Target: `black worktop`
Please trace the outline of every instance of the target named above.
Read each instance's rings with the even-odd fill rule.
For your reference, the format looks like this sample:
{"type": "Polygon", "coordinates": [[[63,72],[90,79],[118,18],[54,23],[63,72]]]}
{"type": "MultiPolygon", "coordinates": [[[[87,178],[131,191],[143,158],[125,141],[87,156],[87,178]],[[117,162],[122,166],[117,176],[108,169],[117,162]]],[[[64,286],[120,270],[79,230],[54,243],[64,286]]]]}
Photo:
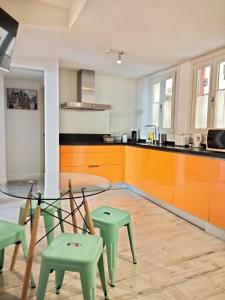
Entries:
{"type": "Polygon", "coordinates": [[[60,134],[59,139],[59,144],[62,145],[90,145],[95,146],[103,145],[107,146],[112,145],[125,145],[129,146],[142,148],[163,151],[181,153],[185,154],[203,156],[211,157],[216,158],[225,159],[225,153],[223,152],[211,151],[207,150],[204,148],[197,148],[177,146],[171,144],[158,145],[154,145],[146,143],[142,141],[137,142],[135,143],[131,142],[125,143],[107,143],[103,142],[103,134],[60,134]]]}

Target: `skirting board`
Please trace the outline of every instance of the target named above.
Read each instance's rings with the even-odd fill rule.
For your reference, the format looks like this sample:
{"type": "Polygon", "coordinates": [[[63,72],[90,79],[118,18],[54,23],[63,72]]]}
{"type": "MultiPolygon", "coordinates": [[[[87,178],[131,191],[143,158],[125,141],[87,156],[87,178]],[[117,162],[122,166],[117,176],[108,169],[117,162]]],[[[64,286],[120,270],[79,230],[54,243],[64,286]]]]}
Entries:
{"type": "Polygon", "coordinates": [[[132,186],[128,185],[127,184],[127,188],[131,191],[160,206],[178,216],[195,225],[206,231],[206,232],[215,236],[225,241],[225,230],[223,230],[203,220],[199,219],[199,218],[188,213],[183,211],[182,210],[162,201],[155,198],[132,186]]]}

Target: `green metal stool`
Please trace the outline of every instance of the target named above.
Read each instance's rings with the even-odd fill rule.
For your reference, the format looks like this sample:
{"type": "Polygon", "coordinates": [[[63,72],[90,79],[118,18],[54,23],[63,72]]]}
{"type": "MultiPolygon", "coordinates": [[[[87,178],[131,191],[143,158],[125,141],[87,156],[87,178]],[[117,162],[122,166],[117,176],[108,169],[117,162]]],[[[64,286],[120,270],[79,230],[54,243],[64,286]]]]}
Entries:
{"type": "MultiPolygon", "coordinates": [[[[25,234],[24,226],[12,223],[7,221],[1,220],[0,221],[0,273],[2,273],[2,269],[4,264],[4,256],[5,248],[13,244],[21,243],[22,245],[24,255],[25,259],[26,259],[28,252],[28,248],[26,239],[25,234]]],[[[31,287],[34,288],[36,287],[34,280],[33,275],[31,275],[31,287]]]]}
{"type": "MultiPolygon", "coordinates": [[[[54,215],[56,211],[58,216],[61,220],[62,218],[62,212],[60,208],[61,203],[59,201],[56,205],[56,203],[53,205],[58,206],[58,209],[50,206],[46,209],[46,212],[42,211],[41,214],[41,216],[43,216],[45,227],[45,229],[46,233],[51,230],[54,226],[54,217],[48,214],[49,213],[53,215],[54,215]]],[[[34,214],[36,206],[37,206],[37,201],[31,200],[31,207],[29,210],[29,215],[34,214]]],[[[20,206],[19,218],[18,223],[20,223],[20,221],[22,218],[24,213],[25,203],[20,206]]],[[[47,240],[48,244],[50,244],[54,238],[54,231],[51,231],[47,236],[47,240]]],[[[62,232],[64,232],[64,227],[63,223],[64,222],[60,223],[61,231],[62,232]]],[[[44,209],[48,206],[47,205],[46,203],[42,203],[41,206],[42,209],[44,209]]],[[[50,204],[52,203],[50,202],[49,202],[50,204]]]]}
{"type": "Polygon", "coordinates": [[[53,240],[53,241],[44,252],[42,256],[41,266],[37,296],[37,300],[44,300],[50,270],[56,270],[56,293],[59,293],[63,280],[65,271],[79,272],[80,274],[84,300],[96,300],[96,278],[97,264],[99,269],[100,277],[105,297],[105,299],[109,299],[107,295],[107,288],[104,270],[103,255],[103,241],[101,237],[93,235],[88,235],[68,233],[64,233],[53,240]]]}
{"type": "MultiPolygon", "coordinates": [[[[100,229],[100,234],[103,239],[103,245],[106,245],[107,257],[109,276],[111,282],[111,286],[114,287],[115,285],[116,260],[117,252],[118,236],[118,232],[121,227],[126,226],[127,228],[132,255],[133,259],[133,263],[136,264],[137,263],[135,254],[134,247],[132,232],[131,216],[129,212],[114,208],[105,206],[96,209],[91,212],[91,216],[95,227],[100,229]]],[[[86,230],[86,225],[84,224],[82,228],[86,230]]]]}

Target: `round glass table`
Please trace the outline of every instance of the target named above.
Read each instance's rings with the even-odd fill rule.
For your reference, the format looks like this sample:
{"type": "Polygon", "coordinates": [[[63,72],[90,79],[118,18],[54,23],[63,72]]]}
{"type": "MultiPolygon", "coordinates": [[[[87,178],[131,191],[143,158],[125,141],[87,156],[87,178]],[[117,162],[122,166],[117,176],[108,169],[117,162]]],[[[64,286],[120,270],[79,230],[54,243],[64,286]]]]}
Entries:
{"type": "Polygon", "coordinates": [[[70,199],[69,188],[69,183],[70,183],[73,194],[75,198],[79,198],[83,197],[82,191],[84,190],[85,196],[92,196],[104,192],[110,188],[111,184],[108,179],[98,176],[89,174],[79,173],[46,173],[44,174],[30,177],[19,180],[14,181],[10,181],[5,184],[0,185],[0,192],[9,196],[17,198],[26,199],[29,194],[32,200],[37,200],[40,195],[42,200],[63,200],[70,199]]]}
{"type": "MultiPolygon", "coordinates": [[[[34,176],[20,180],[10,181],[0,186],[0,192],[11,197],[26,199],[23,209],[23,214],[20,220],[20,224],[23,225],[31,221],[32,227],[29,251],[27,260],[22,292],[21,299],[26,299],[33,260],[36,244],[41,241],[44,237],[53,233],[55,228],[65,222],[73,226],[74,233],[77,233],[79,228],[77,224],[76,213],[79,213],[83,220],[86,224],[90,234],[95,234],[93,223],[92,221],[88,204],[86,197],[90,197],[105,192],[111,188],[110,182],[105,178],[96,175],[77,173],[46,173],[40,176],[34,176]],[[59,222],[51,227],[42,238],[37,241],[37,237],[40,215],[44,216],[48,215],[52,219],[57,218],[59,222]],[[61,200],[68,200],[70,203],[70,211],[66,210],[61,207],[61,200]],[[63,212],[67,215],[63,217],[55,216],[55,210],[63,212]],[[84,206],[85,218],[81,212],[81,207],[84,206]],[[72,223],[67,220],[71,215],[72,223]]],[[[11,269],[13,270],[16,262],[18,250],[20,245],[18,243],[15,247],[11,265],[11,269]]]]}

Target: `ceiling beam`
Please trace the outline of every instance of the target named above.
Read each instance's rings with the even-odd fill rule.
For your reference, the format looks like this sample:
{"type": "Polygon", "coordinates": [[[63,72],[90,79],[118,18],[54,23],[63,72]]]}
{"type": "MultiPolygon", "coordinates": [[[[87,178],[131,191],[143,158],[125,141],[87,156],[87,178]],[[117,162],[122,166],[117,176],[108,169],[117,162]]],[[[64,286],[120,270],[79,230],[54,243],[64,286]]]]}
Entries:
{"type": "Polygon", "coordinates": [[[76,21],[81,12],[85,5],[87,1],[88,0],[74,0],[69,10],[69,23],[68,25],[70,30],[76,21]]]}

